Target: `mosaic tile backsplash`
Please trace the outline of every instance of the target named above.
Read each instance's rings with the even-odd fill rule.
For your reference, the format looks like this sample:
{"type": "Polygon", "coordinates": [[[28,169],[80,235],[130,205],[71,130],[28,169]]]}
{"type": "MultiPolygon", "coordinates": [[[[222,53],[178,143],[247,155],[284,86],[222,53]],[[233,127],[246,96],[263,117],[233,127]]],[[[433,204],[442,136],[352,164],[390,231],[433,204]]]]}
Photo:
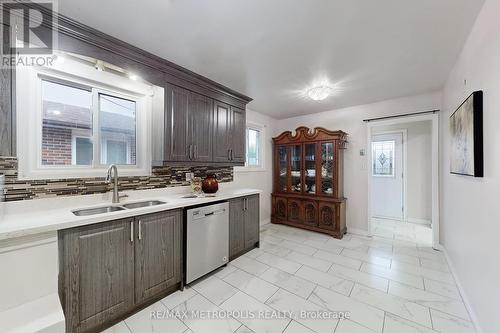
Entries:
{"type": "MultiPolygon", "coordinates": [[[[111,190],[111,185],[105,182],[105,177],[90,178],[68,179],[26,180],[18,180],[17,175],[17,158],[13,157],[0,157],[0,174],[5,176],[4,182],[3,199],[9,201],[27,200],[59,196],[67,196],[91,194],[104,193],[111,190]]],[[[233,180],[233,167],[229,166],[195,166],[191,167],[167,166],[161,167],[152,167],[152,176],[128,177],[119,177],[119,190],[139,190],[163,188],[169,187],[190,185],[190,183],[185,181],[185,173],[192,172],[194,176],[204,178],[207,173],[215,174],[219,182],[229,182],[233,180]]]]}

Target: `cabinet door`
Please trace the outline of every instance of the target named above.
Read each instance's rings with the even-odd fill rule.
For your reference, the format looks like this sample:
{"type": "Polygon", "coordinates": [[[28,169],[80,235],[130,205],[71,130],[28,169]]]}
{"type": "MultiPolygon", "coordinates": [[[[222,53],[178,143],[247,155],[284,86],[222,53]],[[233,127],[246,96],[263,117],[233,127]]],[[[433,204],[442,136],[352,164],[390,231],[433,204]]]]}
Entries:
{"type": "Polygon", "coordinates": [[[160,294],[176,283],[181,281],[181,269],[182,211],[176,210],[141,216],[136,218],[136,236],[135,255],[136,303],[142,303],[150,298],[160,294]]]}
{"type": "Polygon", "coordinates": [[[224,103],[215,100],[214,107],[214,129],[213,152],[213,160],[216,162],[230,162],[230,153],[231,131],[231,111],[230,106],[224,103]]]}
{"type": "Polygon", "coordinates": [[[246,111],[238,108],[232,107],[231,110],[231,146],[230,148],[232,151],[231,161],[236,164],[244,164],[246,159],[246,111]]]}
{"type": "Polygon", "coordinates": [[[229,201],[229,252],[230,260],[234,259],[237,255],[245,249],[245,240],[244,236],[245,230],[245,221],[244,202],[244,198],[237,198],[229,201]]]}
{"type": "Polygon", "coordinates": [[[288,199],[288,221],[295,223],[302,223],[302,203],[300,199],[288,199]]]}
{"type": "Polygon", "coordinates": [[[335,204],[320,202],[319,205],[319,215],[318,226],[325,229],[332,230],[336,230],[337,213],[335,204]]]}
{"type": "Polygon", "coordinates": [[[66,324],[68,332],[84,332],[95,329],[108,322],[117,318],[131,310],[134,305],[134,241],[132,233],[133,219],[123,219],[94,225],[65,230],[60,232],[60,240],[62,237],[62,267],[64,279],[64,288],[66,324]]]}
{"type": "Polygon", "coordinates": [[[188,144],[192,145],[192,152],[191,159],[197,161],[212,161],[213,124],[213,103],[212,99],[193,92],[190,95],[189,105],[188,128],[188,144]]]}
{"type": "Polygon", "coordinates": [[[246,202],[245,205],[245,228],[244,232],[245,244],[245,249],[249,249],[254,247],[257,242],[259,242],[259,206],[259,195],[252,195],[245,198],[246,202]]]}
{"type": "Polygon", "coordinates": [[[166,115],[165,120],[165,126],[167,135],[165,137],[165,156],[168,161],[189,161],[188,125],[189,105],[189,99],[190,93],[188,90],[169,84],[165,90],[166,115]]]}

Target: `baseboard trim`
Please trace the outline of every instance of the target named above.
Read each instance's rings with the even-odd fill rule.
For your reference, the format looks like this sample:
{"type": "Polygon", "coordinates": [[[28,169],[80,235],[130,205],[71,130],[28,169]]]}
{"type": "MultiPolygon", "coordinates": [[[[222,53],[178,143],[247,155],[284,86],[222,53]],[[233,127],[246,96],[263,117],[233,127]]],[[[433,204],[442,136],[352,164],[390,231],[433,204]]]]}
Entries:
{"type": "Polygon", "coordinates": [[[267,224],[271,223],[271,219],[269,218],[270,219],[261,220],[260,223],[260,228],[261,228],[267,224]]]}
{"type": "Polygon", "coordinates": [[[371,236],[368,231],[362,229],[352,228],[347,227],[347,232],[352,234],[364,236],[371,236]]]}
{"type": "Polygon", "coordinates": [[[451,273],[454,278],[465,306],[470,316],[472,323],[475,328],[477,333],[483,333],[483,330],[481,328],[476,314],[472,308],[464,289],[457,274],[453,263],[445,247],[440,244],[441,250],[445,256],[449,266],[451,273]]]}

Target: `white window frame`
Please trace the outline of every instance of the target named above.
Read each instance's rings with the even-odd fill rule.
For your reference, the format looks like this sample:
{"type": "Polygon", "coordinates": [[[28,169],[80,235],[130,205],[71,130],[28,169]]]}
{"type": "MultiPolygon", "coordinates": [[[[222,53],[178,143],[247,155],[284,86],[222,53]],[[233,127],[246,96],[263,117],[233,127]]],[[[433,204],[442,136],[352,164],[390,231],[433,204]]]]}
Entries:
{"type": "Polygon", "coordinates": [[[136,165],[118,165],[120,175],[127,176],[146,176],[151,175],[151,139],[149,135],[151,127],[151,115],[153,106],[153,86],[111,73],[100,71],[91,66],[67,58],[63,64],[56,64],[52,67],[17,67],[16,72],[17,145],[19,169],[18,178],[22,180],[37,179],[83,178],[104,176],[108,166],[100,164],[100,142],[100,131],[97,126],[99,95],[101,93],[131,100],[136,101],[136,165]],[[42,165],[42,79],[64,83],[74,87],[84,87],[91,88],[93,92],[93,102],[94,160],[92,166],[50,166],[42,165]]]}
{"type": "Polygon", "coordinates": [[[126,152],[127,156],[126,157],[127,163],[131,163],[131,158],[129,148],[130,150],[130,145],[128,141],[115,138],[107,138],[103,140],[101,140],[101,160],[106,159],[107,161],[107,154],[108,142],[111,141],[117,142],[121,142],[126,144],[126,152]],[[106,142],[103,145],[102,142],[106,142]]]}
{"type": "MultiPolygon", "coordinates": [[[[72,164],[76,164],[76,140],[77,138],[81,138],[88,139],[88,137],[84,135],[83,135],[81,131],[77,129],[75,129],[72,134],[72,164]]],[[[92,138],[89,139],[92,141],[92,138]]]]}
{"type": "Polygon", "coordinates": [[[262,172],[266,171],[265,162],[265,157],[266,149],[265,145],[266,141],[266,126],[261,124],[251,122],[247,122],[245,132],[245,151],[246,149],[245,158],[245,167],[234,167],[234,171],[239,172],[262,172]],[[259,155],[260,166],[249,166],[247,162],[248,146],[248,130],[251,129],[256,130],[260,132],[259,155]]]}

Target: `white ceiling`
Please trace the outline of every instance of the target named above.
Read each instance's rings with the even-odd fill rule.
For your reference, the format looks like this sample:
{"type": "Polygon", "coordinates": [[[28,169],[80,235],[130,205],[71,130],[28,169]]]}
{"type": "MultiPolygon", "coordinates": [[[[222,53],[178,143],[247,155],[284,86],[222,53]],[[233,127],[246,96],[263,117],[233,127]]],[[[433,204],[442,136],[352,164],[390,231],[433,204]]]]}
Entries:
{"type": "Polygon", "coordinates": [[[105,0],[59,0],[59,12],[167,59],[249,96],[255,99],[248,108],[279,118],[311,113],[437,90],[441,88],[463,45],[484,0],[209,0],[145,0],[141,1],[105,0]],[[336,94],[323,102],[314,102],[304,98],[304,90],[310,85],[327,79],[338,88],[336,94]]]}

